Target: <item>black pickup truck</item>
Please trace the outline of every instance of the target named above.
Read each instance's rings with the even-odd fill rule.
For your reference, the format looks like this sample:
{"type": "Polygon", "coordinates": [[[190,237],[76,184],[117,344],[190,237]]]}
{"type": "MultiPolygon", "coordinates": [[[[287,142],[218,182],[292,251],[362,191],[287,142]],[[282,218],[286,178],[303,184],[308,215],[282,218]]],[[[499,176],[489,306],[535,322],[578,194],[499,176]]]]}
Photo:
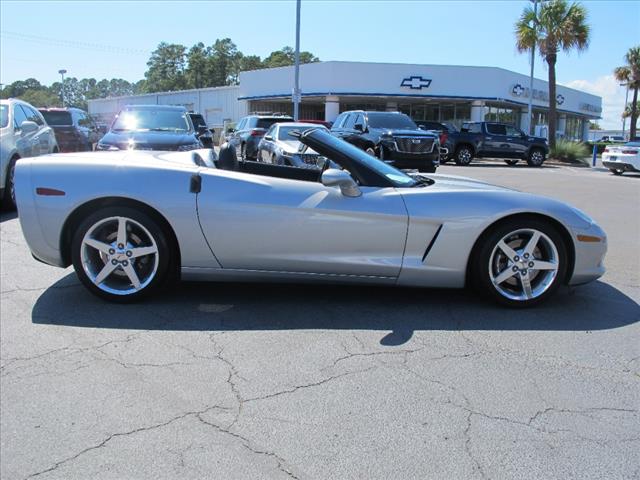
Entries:
{"type": "Polygon", "coordinates": [[[420,129],[406,114],[395,112],[365,111],[358,110],[343,112],[338,116],[331,129],[332,134],[354,145],[372,155],[399,168],[417,169],[422,172],[434,173],[439,164],[440,158],[440,142],[437,134],[420,129]]]}
{"type": "Polygon", "coordinates": [[[453,158],[458,165],[468,165],[474,158],[503,158],[508,165],[515,165],[520,160],[526,160],[529,166],[538,167],[542,165],[549,151],[549,147],[545,138],[529,136],[514,126],[508,124],[488,122],[463,123],[461,132],[449,132],[444,146],[449,152],[449,158],[453,158]]]}

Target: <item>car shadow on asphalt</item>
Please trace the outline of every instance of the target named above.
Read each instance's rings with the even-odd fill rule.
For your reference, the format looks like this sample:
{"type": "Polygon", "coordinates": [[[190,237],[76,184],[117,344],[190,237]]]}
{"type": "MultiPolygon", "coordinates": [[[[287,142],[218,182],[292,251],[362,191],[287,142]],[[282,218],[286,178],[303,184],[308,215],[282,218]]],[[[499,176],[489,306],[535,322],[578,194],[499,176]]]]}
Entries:
{"type": "Polygon", "coordinates": [[[372,330],[387,332],[380,340],[381,344],[391,346],[403,344],[410,340],[415,331],[515,330],[582,331],[613,329],[637,322],[640,318],[640,308],[634,300],[610,285],[600,281],[576,288],[564,288],[546,303],[532,309],[510,309],[491,303],[468,291],[456,290],[296,284],[200,283],[180,283],[170,292],[141,302],[127,305],[109,303],[96,298],[79,284],[74,274],[70,274],[47,289],[37,300],[32,311],[33,324],[109,329],[187,331],[332,330],[372,330]]]}
{"type": "Polygon", "coordinates": [[[2,208],[2,212],[0,214],[0,223],[17,218],[18,216],[17,211],[14,210],[10,211],[6,211],[3,206],[2,208]]]}

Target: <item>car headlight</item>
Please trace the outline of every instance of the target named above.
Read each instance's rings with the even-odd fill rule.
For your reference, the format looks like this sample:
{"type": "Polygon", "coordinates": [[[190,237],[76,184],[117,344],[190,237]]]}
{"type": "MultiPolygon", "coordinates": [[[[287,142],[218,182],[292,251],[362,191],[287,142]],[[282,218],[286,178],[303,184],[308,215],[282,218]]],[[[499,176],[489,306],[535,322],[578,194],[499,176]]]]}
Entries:
{"type": "Polygon", "coordinates": [[[198,143],[190,143],[192,144],[187,144],[178,146],[178,151],[190,151],[192,150],[201,148],[201,145],[198,143]]]}
{"type": "Polygon", "coordinates": [[[96,146],[96,150],[107,151],[118,151],[119,149],[117,146],[113,145],[98,143],[96,146]]]}

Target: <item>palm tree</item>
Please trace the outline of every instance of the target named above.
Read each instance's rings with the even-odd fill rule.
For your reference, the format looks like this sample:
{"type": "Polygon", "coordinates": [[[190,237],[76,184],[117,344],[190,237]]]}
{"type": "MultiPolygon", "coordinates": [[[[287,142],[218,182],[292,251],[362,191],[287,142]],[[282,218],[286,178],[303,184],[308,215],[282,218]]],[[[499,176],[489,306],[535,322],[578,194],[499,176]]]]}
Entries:
{"type": "Polygon", "coordinates": [[[525,8],[520,18],[515,24],[516,46],[519,52],[525,52],[537,48],[540,54],[545,60],[548,66],[549,100],[549,141],[551,148],[555,147],[557,115],[556,110],[556,69],[557,55],[560,50],[569,51],[573,49],[582,50],[588,48],[590,28],[587,22],[587,13],[585,8],[577,3],[569,3],[565,0],[553,0],[547,3],[543,3],[538,14],[529,6],[525,8]]]}
{"type": "Polygon", "coordinates": [[[617,80],[626,84],[628,88],[633,89],[633,99],[630,105],[630,112],[624,112],[622,117],[631,116],[630,127],[630,139],[633,140],[636,136],[636,125],[639,113],[638,106],[638,91],[640,87],[640,45],[629,49],[625,56],[626,65],[615,68],[614,75],[617,80]]]}

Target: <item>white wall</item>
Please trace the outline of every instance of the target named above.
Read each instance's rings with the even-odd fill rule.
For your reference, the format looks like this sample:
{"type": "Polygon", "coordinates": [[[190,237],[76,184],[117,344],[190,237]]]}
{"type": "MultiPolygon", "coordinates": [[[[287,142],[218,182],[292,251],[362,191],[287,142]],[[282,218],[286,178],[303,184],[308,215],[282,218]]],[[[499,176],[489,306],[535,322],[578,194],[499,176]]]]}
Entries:
{"type": "Polygon", "coordinates": [[[147,104],[172,105],[180,105],[204,115],[209,127],[222,127],[224,120],[235,121],[247,114],[248,102],[238,100],[239,92],[239,86],[231,86],[229,87],[221,87],[173,92],[168,92],[122,97],[92,100],[88,101],[88,109],[90,114],[99,118],[101,122],[110,123],[117,113],[126,105],[143,105],[147,104]]]}

